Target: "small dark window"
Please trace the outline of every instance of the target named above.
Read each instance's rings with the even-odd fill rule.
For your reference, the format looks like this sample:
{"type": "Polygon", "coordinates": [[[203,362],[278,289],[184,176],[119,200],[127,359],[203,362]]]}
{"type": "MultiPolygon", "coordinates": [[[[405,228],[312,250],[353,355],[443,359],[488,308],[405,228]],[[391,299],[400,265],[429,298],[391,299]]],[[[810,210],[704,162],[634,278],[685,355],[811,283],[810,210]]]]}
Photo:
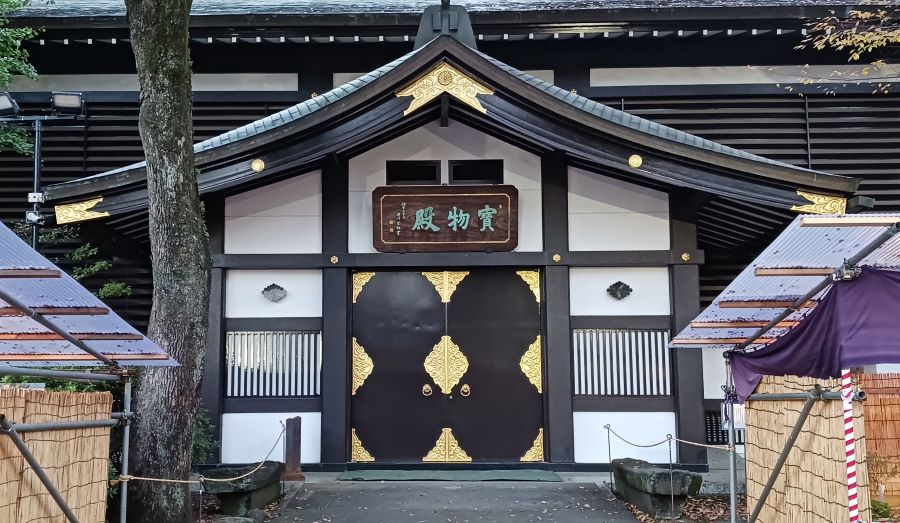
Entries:
{"type": "Polygon", "coordinates": [[[449,160],[449,183],[461,185],[466,184],[503,184],[503,160],[449,160]]]}
{"type": "Polygon", "coordinates": [[[440,185],[440,161],[424,161],[386,161],[386,176],[388,185],[440,185]]]}

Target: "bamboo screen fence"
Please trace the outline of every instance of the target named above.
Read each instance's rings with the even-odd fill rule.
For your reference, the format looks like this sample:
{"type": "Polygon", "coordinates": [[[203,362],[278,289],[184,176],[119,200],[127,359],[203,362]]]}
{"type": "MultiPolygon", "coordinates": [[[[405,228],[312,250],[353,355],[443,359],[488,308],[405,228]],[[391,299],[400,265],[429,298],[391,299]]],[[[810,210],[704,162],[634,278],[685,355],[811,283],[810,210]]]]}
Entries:
{"type": "MultiPolygon", "coordinates": [[[[28,432],[21,435],[36,458],[81,522],[96,523],[105,521],[109,469],[110,428],[97,428],[55,431],[28,432]]],[[[8,437],[0,434],[0,521],[7,523],[62,523],[66,521],[61,511],[8,437]]],[[[20,389],[0,389],[0,412],[12,422],[32,423],[107,419],[111,416],[112,398],[111,393],[78,393],[20,389]]]]}
{"type": "MultiPolygon", "coordinates": [[[[759,523],[815,523],[848,521],[848,503],[842,402],[838,400],[820,400],[815,403],[799,437],[758,519],[759,523]]],[[[804,400],[748,401],[746,411],[746,463],[748,507],[755,505],[804,404],[804,400]]],[[[857,446],[860,521],[870,521],[866,448],[862,406],[854,401],[855,431],[857,446]]],[[[809,378],[765,376],[756,393],[807,392],[816,382],[826,389],[840,391],[840,380],[817,380],[809,378]]]]}
{"type": "Polygon", "coordinates": [[[900,496],[900,374],[868,374],[861,376],[860,386],[867,394],[867,399],[864,405],[866,434],[872,494],[878,494],[878,484],[883,483],[885,487],[885,494],[889,496],[900,496]]]}

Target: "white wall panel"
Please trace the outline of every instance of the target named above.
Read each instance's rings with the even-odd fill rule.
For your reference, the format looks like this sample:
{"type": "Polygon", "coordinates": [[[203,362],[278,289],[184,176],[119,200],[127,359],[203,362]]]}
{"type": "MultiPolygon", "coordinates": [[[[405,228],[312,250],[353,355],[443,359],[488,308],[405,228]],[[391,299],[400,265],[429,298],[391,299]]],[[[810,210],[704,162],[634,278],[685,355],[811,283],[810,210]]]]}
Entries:
{"type": "Polygon", "coordinates": [[[615,268],[571,268],[570,273],[570,315],[577,316],[666,315],[670,314],[669,270],[664,267],[615,268]],[[632,293],[622,300],[616,300],[607,293],[608,286],[620,280],[632,288],[632,293]]]}
{"type": "Polygon", "coordinates": [[[448,160],[499,159],[504,160],[504,183],[516,186],[519,191],[519,245],[517,251],[542,251],[542,209],[540,177],[540,158],[534,155],[452,120],[447,128],[442,128],[437,121],[425,125],[349,160],[349,204],[350,214],[349,237],[350,252],[376,252],[372,245],[372,227],[371,190],[386,184],[385,166],[387,160],[441,160],[442,183],[448,183],[448,160]]]}
{"type": "MultiPolygon", "coordinates": [[[[321,437],[321,414],[317,412],[304,412],[302,413],[225,413],[222,417],[222,435],[221,458],[223,463],[250,463],[264,460],[275,443],[282,429],[281,421],[298,416],[301,416],[301,463],[319,463],[321,459],[320,441],[321,437]]],[[[269,458],[271,460],[284,462],[284,439],[282,438],[269,458]]]]}
{"type": "MultiPolygon", "coordinates": [[[[846,82],[847,75],[858,74],[859,66],[852,64],[838,64],[834,65],[758,65],[750,67],[744,66],[667,67],[649,68],[645,67],[595,68],[590,69],[590,86],[704,85],[735,84],[763,84],[770,85],[792,83],[800,83],[809,78],[818,78],[820,82],[831,83],[846,82]],[[839,71],[844,74],[836,75],[834,71],[839,71]]],[[[895,78],[900,75],[900,65],[888,64],[880,72],[883,76],[895,78]]]]}
{"type": "Polygon", "coordinates": [[[569,222],[569,246],[572,251],[665,250],[670,249],[668,194],[575,168],[569,168],[568,176],[569,182],[568,202],[569,222]]]}
{"type": "MultiPolygon", "coordinates": [[[[139,83],[136,75],[132,74],[47,75],[42,74],[35,81],[23,76],[14,76],[13,82],[9,90],[15,92],[71,91],[139,91],[139,83]]],[[[298,91],[299,79],[297,73],[208,73],[192,75],[192,87],[194,91],[298,91]]]]}
{"type": "Polygon", "coordinates": [[[321,171],[315,171],[226,198],[225,203],[225,227],[224,250],[227,254],[321,253],[322,240],[321,236],[322,224],[321,171]]]}
{"type": "MultiPolygon", "coordinates": [[[[610,439],[611,445],[607,446],[607,431],[603,426],[608,425],[625,439],[636,444],[647,445],[664,441],[668,434],[676,436],[676,420],[674,412],[573,412],[574,434],[574,458],[576,463],[609,463],[610,458],[615,459],[628,457],[645,460],[651,463],[668,463],[669,456],[668,444],[647,448],[636,447],[626,444],[613,434],[610,439]]],[[[677,460],[677,445],[673,445],[673,459],[677,460]]]]}
{"type": "Polygon", "coordinates": [[[278,317],[322,317],[322,274],[320,270],[226,270],[225,307],[226,317],[235,318],[278,317]],[[262,289],[273,283],[278,284],[287,291],[286,297],[277,302],[273,302],[262,296],[262,289]]]}
{"type": "Polygon", "coordinates": [[[724,399],[724,392],[721,387],[726,384],[726,372],[725,359],[723,356],[725,349],[708,348],[702,349],[679,349],[682,350],[702,350],[703,380],[704,394],[704,398],[709,399],[724,399]]]}

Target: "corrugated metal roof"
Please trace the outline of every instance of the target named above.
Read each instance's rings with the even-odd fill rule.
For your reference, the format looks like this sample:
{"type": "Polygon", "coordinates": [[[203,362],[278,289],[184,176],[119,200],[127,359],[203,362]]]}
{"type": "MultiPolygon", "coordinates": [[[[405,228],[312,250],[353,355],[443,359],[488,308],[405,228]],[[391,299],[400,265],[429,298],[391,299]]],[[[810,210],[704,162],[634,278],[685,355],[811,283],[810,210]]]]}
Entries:
{"type": "MultiPolygon", "coordinates": [[[[29,308],[70,309],[89,308],[106,310],[107,314],[98,315],[76,314],[48,314],[43,317],[60,329],[73,335],[100,334],[134,339],[108,340],[81,340],[85,345],[115,360],[122,360],[122,365],[178,365],[154,343],[144,336],[113,312],[100,300],[52,263],[36,252],[0,222],[0,269],[52,269],[58,271],[59,277],[0,277],[0,288],[13,301],[17,300],[29,308]]],[[[34,340],[18,340],[0,339],[0,363],[36,366],[76,366],[101,364],[98,360],[70,342],[58,339],[34,340]]],[[[51,334],[51,330],[27,316],[0,316],[0,335],[34,335],[51,334]]],[[[0,299],[0,308],[9,308],[10,304],[0,299]]]]}
{"type": "MultiPolygon", "coordinates": [[[[715,322],[770,321],[779,315],[786,307],[758,307],[722,308],[723,302],[749,302],[794,301],[814,288],[825,276],[756,276],[756,269],[789,269],[810,268],[837,269],[883,233],[887,226],[830,226],[816,227],[802,226],[806,214],[795,218],[788,226],[712,303],[672,340],[671,346],[682,348],[733,348],[738,344],[690,343],[697,340],[713,340],[735,338],[745,339],[755,333],[759,327],[738,327],[732,326],[721,328],[694,327],[693,324],[715,322]]],[[[864,259],[860,264],[885,269],[900,269],[900,233],[889,240],[864,259]]],[[[900,214],[873,214],[860,215],[816,216],[814,218],[834,218],[838,220],[865,217],[891,218],[900,223],[900,214]]],[[[786,321],[801,321],[813,308],[806,308],[789,315],[786,321]]],[[[790,329],[777,327],[766,334],[765,338],[776,338],[790,329]]],[[[827,288],[814,299],[820,299],[827,292],[827,288]]]]}

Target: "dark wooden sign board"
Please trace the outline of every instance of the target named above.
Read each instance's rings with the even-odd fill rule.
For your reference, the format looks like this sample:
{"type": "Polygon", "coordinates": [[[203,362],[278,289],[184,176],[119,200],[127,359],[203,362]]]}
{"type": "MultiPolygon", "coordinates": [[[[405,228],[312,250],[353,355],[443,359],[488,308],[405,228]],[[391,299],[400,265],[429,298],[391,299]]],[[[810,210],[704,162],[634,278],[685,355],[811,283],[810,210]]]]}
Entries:
{"type": "Polygon", "coordinates": [[[382,252],[512,251],[518,244],[518,190],[512,185],[454,185],[450,186],[389,186],[376,188],[373,192],[373,237],[375,250],[382,252]]]}

